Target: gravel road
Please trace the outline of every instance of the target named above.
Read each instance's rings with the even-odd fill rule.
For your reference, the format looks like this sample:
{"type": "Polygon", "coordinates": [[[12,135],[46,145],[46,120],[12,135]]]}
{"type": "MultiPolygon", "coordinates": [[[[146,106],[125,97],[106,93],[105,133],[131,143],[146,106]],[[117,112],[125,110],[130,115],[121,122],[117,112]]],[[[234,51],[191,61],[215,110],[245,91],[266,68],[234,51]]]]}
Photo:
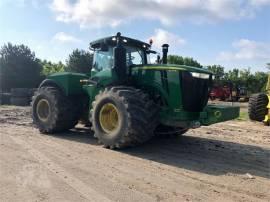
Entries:
{"type": "Polygon", "coordinates": [[[72,131],[56,135],[43,135],[32,126],[29,107],[0,106],[0,201],[114,201],[230,201],[270,201],[270,127],[265,127],[261,124],[248,121],[231,121],[188,131],[184,136],[175,138],[155,138],[148,143],[138,147],[117,151],[106,149],[99,145],[90,130],[79,125],[72,131]]]}

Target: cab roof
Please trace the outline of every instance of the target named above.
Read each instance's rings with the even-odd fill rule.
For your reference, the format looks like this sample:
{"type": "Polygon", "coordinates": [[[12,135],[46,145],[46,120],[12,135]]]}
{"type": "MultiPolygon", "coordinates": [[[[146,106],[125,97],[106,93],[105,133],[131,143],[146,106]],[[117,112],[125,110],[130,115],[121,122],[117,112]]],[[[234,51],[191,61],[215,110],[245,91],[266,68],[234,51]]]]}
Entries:
{"type": "MultiPolygon", "coordinates": [[[[116,40],[116,36],[111,36],[103,38],[90,42],[90,46],[92,49],[96,49],[100,48],[104,45],[111,46],[116,46],[117,42],[116,40]]],[[[134,39],[128,37],[122,36],[119,38],[122,40],[122,44],[125,45],[125,44],[133,47],[145,49],[150,49],[150,44],[134,39]]]]}

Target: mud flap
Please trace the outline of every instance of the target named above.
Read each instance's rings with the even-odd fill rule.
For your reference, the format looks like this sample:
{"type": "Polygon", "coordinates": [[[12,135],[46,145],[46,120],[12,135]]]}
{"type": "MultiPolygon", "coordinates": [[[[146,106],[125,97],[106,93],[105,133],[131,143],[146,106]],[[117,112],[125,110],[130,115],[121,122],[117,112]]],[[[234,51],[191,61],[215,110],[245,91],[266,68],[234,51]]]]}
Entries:
{"type": "Polygon", "coordinates": [[[204,109],[200,114],[200,123],[203,125],[210,125],[215,123],[222,122],[234,119],[239,117],[240,111],[240,107],[236,106],[231,106],[213,105],[207,105],[204,109]]]}

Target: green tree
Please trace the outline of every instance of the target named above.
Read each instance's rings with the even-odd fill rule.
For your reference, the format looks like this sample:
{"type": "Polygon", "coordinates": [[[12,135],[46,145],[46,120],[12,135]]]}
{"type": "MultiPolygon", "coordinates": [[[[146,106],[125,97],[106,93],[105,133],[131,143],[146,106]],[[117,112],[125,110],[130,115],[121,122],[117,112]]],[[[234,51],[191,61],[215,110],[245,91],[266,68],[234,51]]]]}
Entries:
{"type": "Polygon", "coordinates": [[[238,83],[239,81],[239,69],[235,68],[232,70],[230,70],[224,74],[224,79],[227,81],[231,81],[235,83],[238,83]]]}
{"type": "Polygon", "coordinates": [[[173,64],[184,65],[196,67],[202,68],[202,65],[198,62],[192,58],[190,57],[184,57],[176,55],[169,55],[168,58],[168,63],[173,64]]]}
{"type": "Polygon", "coordinates": [[[85,50],[80,50],[76,49],[70,54],[68,59],[67,62],[65,70],[68,71],[73,72],[86,73],[90,72],[90,71],[92,64],[93,58],[93,54],[92,54],[89,52],[83,51],[85,50]]]}
{"type": "Polygon", "coordinates": [[[39,84],[42,79],[41,73],[42,67],[39,62],[39,60],[35,57],[35,53],[30,50],[31,49],[24,45],[15,45],[8,43],[1,47],[0,52],[0,71],[1,91],[8,91],[12,88],[34,88],[39,84]]]}
{"type": "Polygon", "coordinates": [[[268,77],[268,73],[264,72],[256,72],[253,74],[249,76],[251,77],[249,77],[247,82],[248,84],[248,88],[252,93],[263,92],[266,90],[266,86],[268,77]]]}
{"type": "Polygon", "coordinates": [[[217,81],[221,81],[224,77],[225,73],[224,71],[224,67],[223,67],[219,65],[209,65],[211,66],[207,66],[207,69],[214,73],[215,77],[216,82],[217,81]]]}
{"type": "Polygon", "coordinates": [[[51,62],[46,60],[44,60],[40,62],[43,68],[42,73],[42,74],[46,76],[51,74],[59,72],[63,72],[65,70],[65,66],[62,62],[54,63],[51,62]]]}
{"type": "Polygon", "coordinates": [[[249,93],[256,93],[260,92],[265,91],[265,88],[267,80],[268,74],[265,72],[259,72],[251,73],[250,68],[241,70],[234,68],[234,69],[229,71],[225,73],[224,77],[224,81],[230,81],[236,87],[246,87],[249,93]]]}

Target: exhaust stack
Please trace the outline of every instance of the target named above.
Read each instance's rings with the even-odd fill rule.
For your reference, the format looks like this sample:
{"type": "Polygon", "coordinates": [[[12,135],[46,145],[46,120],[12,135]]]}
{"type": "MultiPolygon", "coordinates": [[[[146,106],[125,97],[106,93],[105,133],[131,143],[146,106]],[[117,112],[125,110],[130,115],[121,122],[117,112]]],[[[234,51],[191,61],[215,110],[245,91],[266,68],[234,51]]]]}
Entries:
{"type": "Polygon", "coordinates": [[[163,64],[167,64],[167,60],[168,50],[169,45],[167,44],[163,44],[162,47],[163,56],[162,57],[162,62],[163,64]]]}

